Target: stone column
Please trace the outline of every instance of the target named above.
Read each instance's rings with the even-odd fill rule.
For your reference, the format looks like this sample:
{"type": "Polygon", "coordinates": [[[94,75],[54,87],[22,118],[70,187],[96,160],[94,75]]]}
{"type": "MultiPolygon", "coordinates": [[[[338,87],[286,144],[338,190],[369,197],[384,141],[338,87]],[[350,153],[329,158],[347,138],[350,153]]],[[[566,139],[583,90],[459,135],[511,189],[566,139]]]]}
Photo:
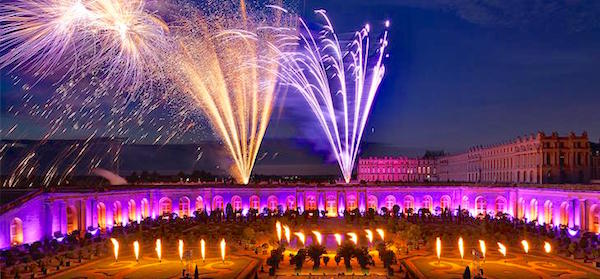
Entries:
{"type": "Polygon", "coordinates": [[[572,200],[571,209],[571,213],[569,217],[570,225],[571,227],[576,228],[582,228],[582,226],[580,216],[580,210],[581,212],[580,205],[580,201],[577,197],[572,200]]]}
{"type": "Polygon", "coordinates": [[[42,216],[43,220],[41,221],[42,225],[42,237],[45,238],[52,239],[53,227],[53,219],[54,221],[52,214],[52,201],[49,199],[45,199],[43,205],[42,216]]]}

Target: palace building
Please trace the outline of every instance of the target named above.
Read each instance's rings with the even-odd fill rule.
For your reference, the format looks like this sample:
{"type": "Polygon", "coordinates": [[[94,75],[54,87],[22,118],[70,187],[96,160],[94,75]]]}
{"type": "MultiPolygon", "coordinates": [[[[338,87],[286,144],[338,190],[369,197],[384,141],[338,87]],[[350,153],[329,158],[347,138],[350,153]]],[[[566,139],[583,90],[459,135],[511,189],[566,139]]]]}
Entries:
{"type": "Polygon", "coordinates": [[[70,187],[51,192],[38,191],[18,199],[0,208],[0,249],[47,239],[60,239],[64,236],[75,232],[96,234],[146,218],[157,218],[174,213],[180,217],[193,216],[196,211],[212,211],[216,209],[225,209],[229,203],[234,210],[247,214],[250,208],[263,212],[265,208],[272,210],[325,210],[330,217],[335,217],[356,209],[362,212],[372,209],[381,212],[383,208],[391,211],[396,205],[404,212],[411,210],[415,212],[424,207],[436,215],[444,208],[454,212],[459,208],[468,210],[471,215],[506,213],[513,217],[551,226],[565,226],[569,228],[600,232],[600,190],[592,186],[578,185],[539,185],[523,184],[518,187],[478,184],[387,184],[337,184],[325,185],[289,184],[227,185],[211,184],[132,185],[110,186],[100,191],[83,187],[70,187]]]}
{"type": "Polygon", "coordinates": [[[560,136],[554,131],[550,136],[540,132],[534,135],[520,137],[507,142],[494,145],[473,147],[465,153],[441,157],[436,160],[436,165],[440,181],[480,182],[485,183],[495,182],[506,183],[528,183],[541,184],[564,183],[586,183],[590,181],[592,165],[591,161],[590,146],[587,133],[583,133],[579,136],[572,133],[565,136],[560,136]]]}
{"type": "Polygon", "coordinates": [[[436,180],[435,160],[431,159],[421,158],[395,157],[370,157],[368,158],[359,158],[357,170],[358,172],[357,177],[359,181],[370,182],[380,181],[381,182],[422,182],[436,180]]]}

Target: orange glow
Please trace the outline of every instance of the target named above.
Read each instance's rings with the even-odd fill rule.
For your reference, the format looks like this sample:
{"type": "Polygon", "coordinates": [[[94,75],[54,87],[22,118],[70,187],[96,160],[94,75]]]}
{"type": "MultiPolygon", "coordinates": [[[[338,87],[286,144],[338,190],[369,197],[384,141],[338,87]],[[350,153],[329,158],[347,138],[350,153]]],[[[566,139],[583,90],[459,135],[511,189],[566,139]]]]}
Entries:
{"type": "Polygon", "coordinates": [[[225,238],[223,238],[220,243],[221,252],[221,256],[223,263],[225,259],[225,255],[226,243],[224,239],[225,238]]]}
{"type": "Polygon", "coordinates": [[[464,245],[463,238],[461,237],[459,237],[458,242],[459,251],[461,258],[461,260],[464,259],[464,245]]]}
{"type": "Polygon", "coordinates": [[[484,260],[486,256],[486,246],[485,241],[481,240],[479,240],[480,249],[482,253],[484,260]]]}
{"type": "Polygon", "coordinates": [[[358,242],[358,237],[356,233],[352,232],[346,234],[351,238],[349,239],[353,242],[356,246],[358,242]]]}
{"type": "Polygon", "coordinates": [[[373,241],[373,232],[371,230],[367,229],[365,229],[367,240],[368,238],[369,243],[372,243],[373,241]]]}
{"type": "Polygon", "coordinates": [[[305,235],[301,232],[295,232],[294,235],[296,235],[302,244],[303,246],[305,242],[305,235]]]}
{"type": "Polygon", "coordinates": [[[436,250],[438,261],[439,262],[441,255],[441,240],[438,236],[436,239],[436,250]]]}
{"type": "Polygon", "coordinates": [[[275,225],[276,227],[276,232],[278,241],[280,242],[282,237],[282,227],[280,222],[278,220],[275,225]]]}
{"type": "Polygon", "coordinates": [[[382,241],[384,241],[384,236],[385,234],[383,229],[376,229],[376,231],[379,235],[380,236],[382,241]]]}
{"type": "Polygon", "coordinates": [[[178,249],[180,260],[181,262],[183,258],[184,243],[183,240],[180,239],[178,245],[178,249]]]}
{"type": "Polygon", "coordinates": [[[317,245],[321,245],[322,241],[322,234],[320,232],[316,231],[312,231],[315,236],[316,240],[316,242],[319,244],[317,245]]]}
{"type": "Polygon", "coordinates": [[[339,247],[341,245],[342,237],[339,233],[335,233],[334,236],[339,247]]]}
{"type": "Polygon", "coordinates": [[[157,239],[156,242],[156,246],[155,248],[159,262],[161,261],[162,257],[162,250],[161,239],[157,239]]]}
{"type": "Polygon", "coordinates": [[[498,242],[498,244],[497,242],[499,248],[498,251],[505,257],[506,257],[507,249],[504,245],[498,242]]]}
{"type": "Polygon", "coordinates": [[[548,242],[544,242],[544,249],[546,253],[550,253],[552,249],[551,246],[552,245],[548,242]]]}
{"type": "Polygon", "coordinates": [[[118,241],[114,238],[110,238],[111,241],[113,245],[113,248],[115,260],[116,262],[118,259],[119,249],[119,245],[118,241]]]}
{"type": "Polygon", "coordinates": [[[525,253],[527,254],[529,250],[529,245],[527,241],[526,240],[522,240],[521,243],[523,247],[525,253]]]}
{"type": "Polygon", "coordinates": [[[139,262],[139,256],[140,248],[139,243],[136,239],[133,244],[135,257],[137,262],[138,260],[139,262]]]}
{"type": "Polygon", "coordinates": [[[201,249],[201,256],[204,263],[205,260],[205,249],[206,244],[204,239],[201,239],[200,243],[201,249]]]}
{"type": "Polygon", "coordinates": [[[291,231],[289,227],[290,226],[284,225],[283,224],[284,234],[287,242],[289,245],[291,238],[291,231]]]}

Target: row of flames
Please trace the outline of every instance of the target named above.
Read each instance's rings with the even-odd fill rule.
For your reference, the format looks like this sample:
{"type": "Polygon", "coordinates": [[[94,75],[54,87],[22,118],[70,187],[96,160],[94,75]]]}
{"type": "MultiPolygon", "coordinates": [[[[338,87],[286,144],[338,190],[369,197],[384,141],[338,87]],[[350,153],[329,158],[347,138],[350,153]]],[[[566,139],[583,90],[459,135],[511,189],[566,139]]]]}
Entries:
{"type": "MultiPolygon", "coordinates": [[[[441,256],[442,249],[442,245],[440,237],[436,237],[436,254],[438,259],[438,263],[439,263],[441,256]]],[[[462,261],[464,258],[464,242],[462,237],[459,237],[458,242],[458,247],[460,255],[462,261]]],[[[485,262],[486,254],[486,244],[484,240],[479,240],[479,247],[484,260],[485,262]]],[[[499,242],[497,242],[498,247],[498,251],[502,254],[504,258],[506,258],[507,250],[506,246],[499,242]]],[[[521,243],[523,247],[525,254],[528,254],[529,250],[529,244],[526,240],[522,240],[521,243]]],[[[552,249],[550,242],[544,242],[544,250],[548,255],[552,249]]]]}
{"type": "MultiPolygon", "coordinates": [[[[155,249],[159,262],[163,261],[162,260],[162,244],[161,239],[156,239],[155,244],[155,249]]],[[[118,260],[119,250],[119,244],[118,240],[114,238],[110,238],[113,245],[114,256],[116,261],[118,260]]],[[[141,250],[139,242],[137,240],[133,242],[133,247],[135,258],[139,263],[140,250],[141,250]]],[[[220,242],[220,246],[221,258],[223,262],[225,261],[226,247],[226,243],[224,237],[220,242]]],[[[180,239],[178,242],[178,250],[180,261],[183,261],[184,253],[184,241],[180,239]]],[[[206,241],[203,239],[201,239],[200,244],[201,257],[203,262],[205,261],[206,241]]]]}
{"type": "MultiPolygon", "coordinates": [[[[281,242],[283,236],[285,236],[285,239],[288,244],[291,243],[291,231],[289,226],[281,224],[278,220],[275,225],[276,229],[276,233],[278,241],[281,242]]],[[[323,240],[323,234],[318,231],[311,231],[315,237],[317,244],[321,245],[323,240]]],[[[355,245],[358,244],[358,234],[354,232],[350,232],[346,234],[349,238],[355,245]]],[[[374,239],[374,235],[373,231],[369,229],[365,229],[365,235],[371,245],[374,239]]],[[[306,236],[303,232],[294,232],[294,234],[303,245],[305,244],[306,236]]],[[[385,239],[385,233],[383,229],[378,228],[374,230],[378,234],[382,241],[385,239]]],[[[333,233],[338,246],[342,244],[342,235],[339,233],[333,233]]]]}

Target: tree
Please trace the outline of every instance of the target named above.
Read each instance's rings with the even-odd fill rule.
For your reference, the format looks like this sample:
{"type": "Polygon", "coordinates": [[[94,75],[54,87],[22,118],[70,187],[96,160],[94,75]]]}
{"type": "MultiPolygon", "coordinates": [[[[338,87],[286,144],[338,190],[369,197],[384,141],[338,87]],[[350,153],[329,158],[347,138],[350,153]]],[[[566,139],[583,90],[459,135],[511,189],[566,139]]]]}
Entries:
{"type": "Polygon", "coordinates": [[[323,258],[323,262],[326,267],[328,263],[330,259],[330,258],[329,256],[324,256],[323,258]]]}
{"type": "Polygon", "coordinates": [[[326,248],[324,247],[325,246],[312,244],[308,247],[307,254],[309,258],[313,261],[313,270],[318,270],[320,266],[320,256],[326,253],[326,248]]]}
{"type": "Polygon", "coordinates": [[[394,205],[392,209],[394,216],[395,217],[397,217],[399,214],[400,210],[400,206],[396,204],[397,205],[394,205]]]}
{"type": "Polygon", "coordinates": [[[226,216],[227,220],[228,220],[234,216],[233,213],[234,212],[231,203],[227,203],[226,208],[226,216]]]}
{"type": "Polygon", "coordinates": [[[304,262],[305,262],[307,255],[306,250],[304,249],[299,249],[297,254],[293,256],[290,260],[291,265],[295,265],[295,271],[299,273],[301,270],[304,262]]]}
{"type": "Polygon", "coordinates": [[[271,274],[272,271],[274,276],[274,272],[278,269],[280,263],[283,259],[283,253],[284,249],[283,247],[279,247],[279,248],[271,250],[271,256],[266,260],[267,265],[271,266],[270,272],[271,274]]]}
{"type": "Polygon", "coordinates": [[[374,266],[374,261],[372,257],[369,253],[367,247],[361,247],[355,249],[355,255],[359,264],[361,268],[365,273],[369,270],[368,267],[369,265],[374,266]]]}
{"type": "Polygon", "coordinates": [[[336,258],[339,257],[339,258],[344,260],[344,264],[346,268],[346,269],[351,270],[351,260],[355,253],[355,247],[353,243],[349,242],[345,242],[339,247],[338,248],[336,252],[336,258]]]}

